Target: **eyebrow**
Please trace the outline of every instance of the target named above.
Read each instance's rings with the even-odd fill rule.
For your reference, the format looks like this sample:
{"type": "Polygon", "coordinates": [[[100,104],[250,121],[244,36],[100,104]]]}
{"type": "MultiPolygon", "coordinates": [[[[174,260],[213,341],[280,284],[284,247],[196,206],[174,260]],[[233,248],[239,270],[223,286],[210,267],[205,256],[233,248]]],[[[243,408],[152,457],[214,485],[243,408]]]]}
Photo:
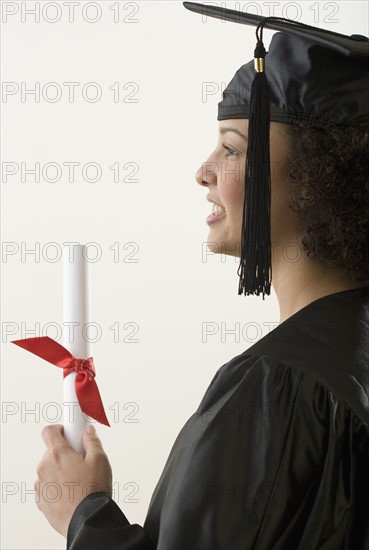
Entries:
{"type": "Polygon", "coordinates": [[[219,130],[220,134],[222,135],[230,131],[235,133],[245,140],[246,141],[247,141],[247,137],[238,130],[236,128],[230,127],[220,127],[219,130]]]}

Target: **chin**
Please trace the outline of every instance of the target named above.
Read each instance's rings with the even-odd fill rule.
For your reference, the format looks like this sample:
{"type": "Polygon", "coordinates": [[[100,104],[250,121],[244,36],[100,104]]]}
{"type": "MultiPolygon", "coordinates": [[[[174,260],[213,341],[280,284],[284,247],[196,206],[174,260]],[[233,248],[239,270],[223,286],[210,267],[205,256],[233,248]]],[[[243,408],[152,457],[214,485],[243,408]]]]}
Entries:
{"type": "Polygon", "coordinates": [[[206,244],[207,247],[209,252],[211,252],[214,254],[220,254],[221,250],[221,248],[219,244],[215,241],[212,241],[208,240],[208,241],[206,244]]]}
{"type": "Polygon", "coordinates": [[[215,239],[217,238],[212,239],[210,234],[207,241],[207,247],[210,252],[216,254],[222,254],[236,257],[240,258],[240,242],[236,243],[230,243],[226,241],[219,239],[215,239]]]}

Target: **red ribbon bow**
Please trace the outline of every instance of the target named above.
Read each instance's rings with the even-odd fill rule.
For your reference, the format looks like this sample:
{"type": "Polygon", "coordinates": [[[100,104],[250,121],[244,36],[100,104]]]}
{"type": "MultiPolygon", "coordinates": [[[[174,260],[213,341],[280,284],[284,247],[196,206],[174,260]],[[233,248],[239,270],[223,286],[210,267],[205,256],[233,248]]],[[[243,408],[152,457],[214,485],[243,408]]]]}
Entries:
{"type": "Polygon", "coordinates": [[[76,393],[81,410],[88,416],[105,425],[110,426],[109,422],[106,416],[98,387],[95,380],[95,369],[92,356],[86,359],[77,359],[65,348],[57,342],[46,336],[17,340],[11,342],[42,358],[56,366],[63,368],[63,376],[64,378],[74,371],[77,372],[75,383],[76,393]]]}

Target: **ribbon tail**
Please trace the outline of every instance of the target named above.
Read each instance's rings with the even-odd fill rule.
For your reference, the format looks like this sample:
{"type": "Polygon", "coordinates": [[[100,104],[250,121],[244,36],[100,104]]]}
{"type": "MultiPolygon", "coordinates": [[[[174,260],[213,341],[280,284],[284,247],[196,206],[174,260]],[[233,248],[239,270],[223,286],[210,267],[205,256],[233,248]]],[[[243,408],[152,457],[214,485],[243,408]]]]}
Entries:
{"type": "Polygon", "coordinates": [[[54,340],[46,336],[42,337],[35,337],[12,341],[10,342],[30,352],[56,366],[63,368],[68,367],[73,359],[73,355],[64,347],[54,340]]]}
{"type": "MultiPolygon", "coordinates": [[[[64,377],[68,375],[74,370],[73,362],[75,359],[69,351],[57,342],[49,337],[45,336],[12,341],[11,342],[47,361],[54,365],[64,369],[64,377]]],[[[82,411],[90,417],[101,423],[110,427],[109,422],[105,413],[102,401],[95,379],[84,370],[77,373],[75,384],[77,397],[82,411]]],[[[94,373],[92,358],[88,358],[92,361],[90,367],[94,373]]]]}
{"type": "Polygon", "coordinates": [[[110,425],[105,412],[100,393],[98,387],[94,378],[90,378],[86,375],[80,373],[77,375],[75,384],[76,386],[76,394],[82,411],[87,415],[100,423],[110,427],[110,425]]]}

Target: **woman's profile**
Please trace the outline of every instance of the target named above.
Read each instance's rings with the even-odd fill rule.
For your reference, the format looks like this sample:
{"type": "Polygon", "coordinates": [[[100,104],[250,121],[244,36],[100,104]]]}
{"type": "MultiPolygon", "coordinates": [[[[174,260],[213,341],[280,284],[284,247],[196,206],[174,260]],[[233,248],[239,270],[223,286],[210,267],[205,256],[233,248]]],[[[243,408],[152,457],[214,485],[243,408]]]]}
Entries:
{"type": "Polygon", "coordinates": [[[87,481],[102,489],[83,498],[76,489],[73,501],[65,493],[56,507],[40,499],[39,506],[53,527],[67,538],[67,550],[318,550],[369,550],[369,105],[369,38],[355,35],[350,37],[277,18],[265,18],[185,1],[188,10],[257,27],[256,58],[240,68],[226,88],[218,108],[219,129],[216,146],[196,173],[196,182],[206,190],[211,209],[208,219],[208,246],[229,255],[240,255],[239,294],[269,295],[272,283],[280,306],[280,324],[266,336],[219,368],[195,411],[178,434],[152,496],[144,525],[131,524],[111,497],[112,476],[109,461],[93,428],[85,433],[86,459],[82,459],[65,443],[61,426],[48,426],[42,433],[48,450],[39,466],[39,487],[53,480],[62,486],[71,471],[82,487],[87,481]],[[261,34],[265,26],[276,30],[266,55],[261,34]]]}

